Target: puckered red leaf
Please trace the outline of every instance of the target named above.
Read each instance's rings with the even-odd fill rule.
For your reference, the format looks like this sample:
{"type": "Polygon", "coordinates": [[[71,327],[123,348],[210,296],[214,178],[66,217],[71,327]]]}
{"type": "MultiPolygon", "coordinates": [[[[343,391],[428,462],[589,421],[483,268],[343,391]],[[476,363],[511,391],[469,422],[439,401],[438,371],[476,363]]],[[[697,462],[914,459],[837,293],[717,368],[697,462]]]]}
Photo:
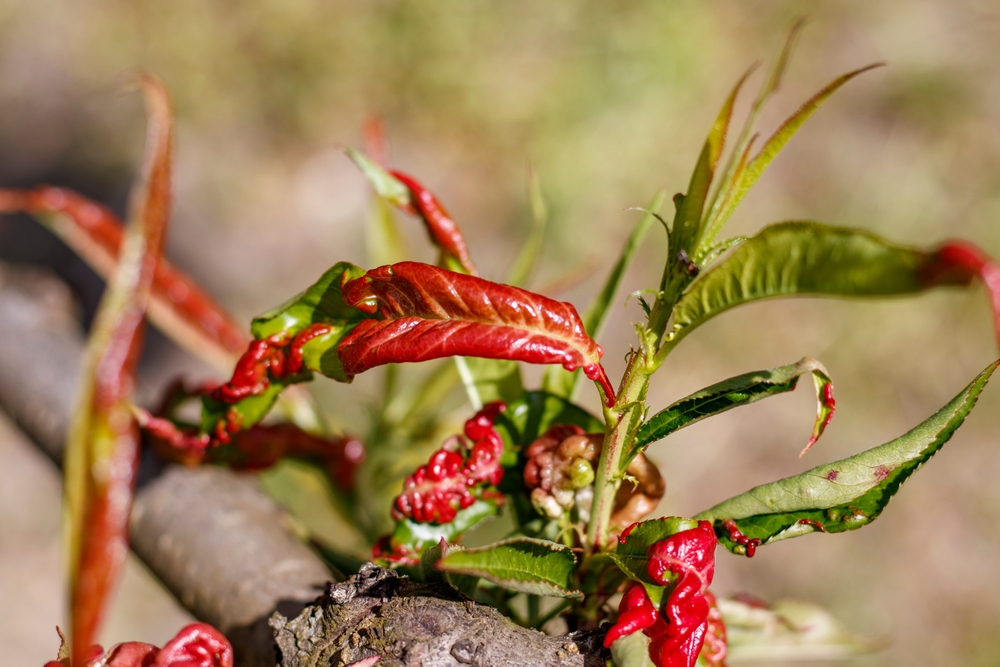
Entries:
{"type": "Polygon", "coordinates": [[[614,396],[600,362],[602,349],[586,332],[574,306],[516,288],[414,262],[406,262],[375,269],[343,286],[346,303],[369,313],[379,312],[383,319],[362,321],[339,345],[339,355],[348,377],[382,364],[424,361],[449,356],[470,356],[545,364],[559,364],[568,369],[582,368],[588,376],[600,381],[608,397],[614,396]]]}
{"type": "Polygon", "coordinates": [[[860,637],[852,633],[827,611],[815,604],[794,600],[782,600],[770,606],[754,600],[719,598],[717,604],[726,626],[729,657],[734,661],[832,660],[879,650],[885,645],[884,640],[860,637]]]}
{"type": "Polygon", "coordinates": [[[625,530],[620,537],[615,552],[608,554],[611,558],[629,578],[643,584],[654,603],[658,605],[662,597],[663,587],[650,578],[647,569],[649,560],[648,551],[652,545],[680,532],[697,528],[697,521],[676,517],[663,517],[637,523],[625,530]]]}
{"type": "MultiPolygon", "coordinates": [[[[674,311],[674,326],[667,339],[672,346],[703,322],[733,307],[763,298],[814,295],[857,297],[912,294],[941,285],[967,285],[977,276],[988,277],[992,263],[980,251],[979,264],[965,253],[955,252],[956,244],[949,244],[936,251],[925,251],[893,243],[868,232],[807,222],[796,221],[776,224],[768,227],[736,248],[728,257],[702,275],[679,301],[674,311]]],[[[996,278],[992,290],[996,305],[1000,310],[1000,278],[996,278]]]]}
{"type": "Polygon", "coordinates": [[[845,459],[817,467],[801,474],[756,487],[697,515],[696,519],[713,522],[721,543],[736,554],[752,553],[746,549],[747,540],[765,544],[814,532],[836,533],[859,528],[875,520],[904,482],[948,441],[972,409],[990,377],[999,364],[1000,360],[988,367],[955,398],[930,418],[900,438],[845,459]]]}
{"type": "Polygon", "coordinates": [[[276,378],[272,372],[267,378],[266,386],[235,402],[224,401],[209,395],[203,396],[202,430],[213,434],[221,425],[237,425],[242,429],[250,428],[266,416],[284,389],[292,384],[311,380],[313,371],[343,382],[349,381],[337,352],[337,346],[358,323],[371,316],[346,304],[341,293],[343,284],[364,274],[364,270],[344,261],[333,266],[313,285],[285,303],[253,320],[251,330],[257,341],[282,337],[287,342],[310,327],[323,326],[323,333],[309,338],[301,347],[301,368],[276,378]]]}
{"type": "Polygon", "coordinates": [[[774,395],[794,390],[801,376],[807,374],[812,375],[817,394],[817,418],[811,438],[803,453],[811,447],[821,435],[833,415],[834,403],[832,395],[832,383],[825,368],[815,359],[807,357],[796,363],[772,369],[747,373],[710,386],[681,399],[648,419],[640,428],[631,450],[622,456],[622,471],[635,455],[651,443],[661,439],[682,428],[706,418],[743,405],[747,405],[774,395]]]}
{"type": "Polygon", "coordinates": [[[453,551],[437,562],[437,569],[444,572],[480,577],[506,589],[529,594],[558,597],[581,598],[583,594],[574,588],[573,575],[577,559],[569,548],[555,542],[529,538],[516,538],[495,543],[486,547],[453,551]]]}
{"type": "Polygon", "coordinates": [[[70,647],[73,664],[83,664],[90,646],[95,643],[104,613],[117,583],[128,550],[127,529],[139,450],[139,433],[131,414],[131,399],[135,386],[135,369],[141,347],[146,308],[163,244],[169,216],[172,121],[168,93],[158,80],[147,76],[137,82],[145,94],[149,120],[141,179],[131,194],[128,231],[116,270],[101,301],[88,347],[81,397],[76,408],[66,453],[66,495],[71,628],[70,647]]]}

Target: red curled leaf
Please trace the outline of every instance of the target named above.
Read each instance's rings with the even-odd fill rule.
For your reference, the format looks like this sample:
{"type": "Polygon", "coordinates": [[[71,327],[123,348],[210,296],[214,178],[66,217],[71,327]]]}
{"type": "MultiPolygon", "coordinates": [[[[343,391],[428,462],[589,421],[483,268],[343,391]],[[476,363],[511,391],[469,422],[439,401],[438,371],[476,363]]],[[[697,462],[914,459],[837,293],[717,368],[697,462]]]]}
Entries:
{"type": "Polygon", "coordinates": [[[167,644],[158,652],[152,667],[233,667],[233,650],[227,639],[216,629],[206,623],[193,623],[184,628],[167,644]]]}
{"type": "Polygon", "coordinates": [[[127,529],[139,450],[139,434],[131,414],[131,399],[135,385],[135,370],[144,332],[145,310],[158,260],[161,254],[169,215],[170,167],[172,123],[169,99],[161,82],[146,75],[138,83],[145,94],[148,116],[147,139],[141,179],[131,193],[128,236],[122,244],[121,259],[101,302],[89,341],[81,396],[75,412],[66,453],[66,493],[71,630],[70,647],[72,665],[84,664],[116,585],[128,550],[127,529]]]}
{"type": "Polygon", "coordinates": [[[457,225],[434,195],[414,178],[400,171],[390,170],[390,174],[403,183],[410,192],[412,200],[411,204],[424,222],[434,244],[440,248],[442,256],[442,264],[461,270],[471,275],[477,275],[477,270],[471,259],[465,240],[457,225]]]}
{"type": "Polygon", "coordinates": [[[951,241],[941,246],[930,258],[922,269],[921,280],[926,287],[942,284],[969,283],[976,278],[980,278],[989,293],[993,312],[997,339],[1000,344],[1000,265],[979,248],[972,244],[964,241],[951,241]]]}
{"type": "MultiPolygon", "coordinates": [[[[233,357],[245,349],[249,339],[243,329],[191,278],[175,267],[166,258],[160,258],[155,271],[148,311],[153,323],[193,354],[220,368],[229,370],[233,357]]],[[[0,189],[0,213],[25,212],[37,217],[88,263],[102,278],[109,279],[116,269],[124,235],[123,223],[110,209],[70,190],[42,185],[29,190],[0,189]]]]}
{"type": "Polygon", "coordinates": [[[579,315],[572,305],[517,288],[415,262],[405,262],[374,269],[343,286],[343,297],[349,305],[368,313],[380,313],[382,320],[364,320],[339,344],[338,354],[349,377],[383,364],[423,361],[450,356],[467,356],[561,365],[568,370],[582,368],[587,376],[600,382],[609,404],[614,400],[614,392],[600,363],[602,349],[586,332],[579,315]]]}
{"type": "Polygon", "coordinates": [[[464,437],[458,436],[451,438],[431,456],[427,464],[420,467],[405,480],[402,493],[395,499],[392,510],[393,518],[400,522],[404,517],[418,523],[447,524],[452,522],[460,511],[472,506],[479,498],[501,497],[494,489],[500,482],[504,472],[501,462],[504,446],[503,439],[494,427],[495,417],[507,407],[502,403],[492,403],[485,406],[465,424],[464,437]]]}

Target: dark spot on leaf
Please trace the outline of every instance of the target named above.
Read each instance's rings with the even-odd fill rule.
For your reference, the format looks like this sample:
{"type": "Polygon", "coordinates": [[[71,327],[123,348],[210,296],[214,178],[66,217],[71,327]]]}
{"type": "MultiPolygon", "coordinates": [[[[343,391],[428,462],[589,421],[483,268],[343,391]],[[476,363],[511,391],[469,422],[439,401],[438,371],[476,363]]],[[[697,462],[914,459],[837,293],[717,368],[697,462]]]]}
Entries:
{"type": "Polygon", "coordinates": [[[835,481],[839,474],[839,471],[835,470],[830,470],[826,476],[827,480],[832,482],[835,481]]]}
{"type": "Polygon", "coordinates": [[[889,476],[890,472],[889,468],[883,465],[879,465],[872,470],[876,480],[880,482],[885,479],[889,476]]]}

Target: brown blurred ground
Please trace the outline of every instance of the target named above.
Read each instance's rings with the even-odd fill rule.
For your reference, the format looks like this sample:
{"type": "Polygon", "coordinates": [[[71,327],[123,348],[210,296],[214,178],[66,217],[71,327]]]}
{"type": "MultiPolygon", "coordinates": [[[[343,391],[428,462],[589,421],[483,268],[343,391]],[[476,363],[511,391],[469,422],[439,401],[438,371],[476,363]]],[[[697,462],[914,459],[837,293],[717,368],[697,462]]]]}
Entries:
{"type": "MultiPolygon", "coordinates": [[[[746,234],[771,221],[800,218],[856,226],[918,244],[965,236],[1000,256],[1000,8],[988,0],[884,2],[588,2],[345,2],[293,0],[134,2],[103,0],[0,0],[0,185],[64,184],[121,207],[142,143],[142,118],[137,99],[117,95],[119,80],[138,67],[160,74],[174,93],[179,122],[171,255],[243,319],[277,304],[341,258],[363,264],[366,184],[335,148],[338,142],[360,145],[363,119],[379,113],[391,132],[394,162],[432,186],[460,222],[487,277],[501,277],[528,229],[524,166],[530,158],[540,173],[554,221],[535,286],[544,285],[588,261],[602,270],[561,297],[585,304],[637,214],[621,209],[646,203],[657,189],[682,190],[713,115],[736,78],[753,60],[771,56],[789,22],[802,11],[811,19],[785,84],[764,121],[765,132],[834,75],[876,60],[891,64],[848,85],[807,125],[747,200],[727,231],[746,234]]],[[[653,386],[654,407],[723,377],[814,356],[826,363],[837,383],[839,412],[822,443],[803,463],[795,458],[809,431],[813,407],[806,393],[778,398],[691,428],[653,449],[670,483],[663,513],[691,514],[745,488],[894,438],[941,406],[997,354],[981,289],[883,304],[800,301],[753,306],[717,319],[680,347],[653,386]]],[[[858,665],[992,665],[1000,661],[999,472],[1000,390],[993,387],[948,449],[908,484],[873,528],[837,537],[813,536],[768,547],[751,561],[721,558],[718,591],[750,591],[766,598],[794,596],[826,603],[859,632],[890,633],[896,642],[884,653],[854,661],[858,665]]],[[[58,560],[53,511],[56,489],[51,481],[30,490],[50,499],[0,505],[0,636],[17,639],[10,664],[40,664],[59,614],[58,560]]],[[[0,220],[0,257],[54,261],[92,303],[94,279],[27,220],[0,220]]],[[[324,382],[320,391],[339,415],[359,414],[375,381],[365,377],[349,389],[324,382]]],[[[146,365],[149,380],[202,369],[156,338],[146,365]]],[[[640,312],[632,304],[601,340],[615,376],[640,312]]],[[[665,248],[655,231],[628,279],[626,292],[654,284],[665,248]]],[[[175,610],[144,636],[163,641],[181,622],[175,610]]],[[[120,602],[134,620],[148,595],[141,592],[120,602]]],[[[430,258],[414,225],[408,228],[415,257],[430,258]]],[[[4,457],[4,474],[31,464],[4,457]]],[[[108,640],[141,638],[128,626],[108,640]]],[[[15,482],[2,478],[3,499],[15,482]]]]}

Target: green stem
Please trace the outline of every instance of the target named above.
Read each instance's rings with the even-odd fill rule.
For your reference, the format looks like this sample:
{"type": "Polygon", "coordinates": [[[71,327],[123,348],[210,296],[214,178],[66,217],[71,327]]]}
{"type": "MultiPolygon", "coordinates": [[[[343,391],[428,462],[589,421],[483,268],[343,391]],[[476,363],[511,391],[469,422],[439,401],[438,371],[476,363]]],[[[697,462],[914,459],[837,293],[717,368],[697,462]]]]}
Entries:
{"type": "Polygon", "coordinates": [[[594,487],[595,491],[587,535],[587,546],[592,552],[602,550],[607,541],[615,496],[622,479],[620,468],[622,453],[632,439],[644,415],[645,397],[650,377],[645,349],[632,353],[615,405],[604,410],[606,429],[604,442],[596,473],[594,487]]]}

